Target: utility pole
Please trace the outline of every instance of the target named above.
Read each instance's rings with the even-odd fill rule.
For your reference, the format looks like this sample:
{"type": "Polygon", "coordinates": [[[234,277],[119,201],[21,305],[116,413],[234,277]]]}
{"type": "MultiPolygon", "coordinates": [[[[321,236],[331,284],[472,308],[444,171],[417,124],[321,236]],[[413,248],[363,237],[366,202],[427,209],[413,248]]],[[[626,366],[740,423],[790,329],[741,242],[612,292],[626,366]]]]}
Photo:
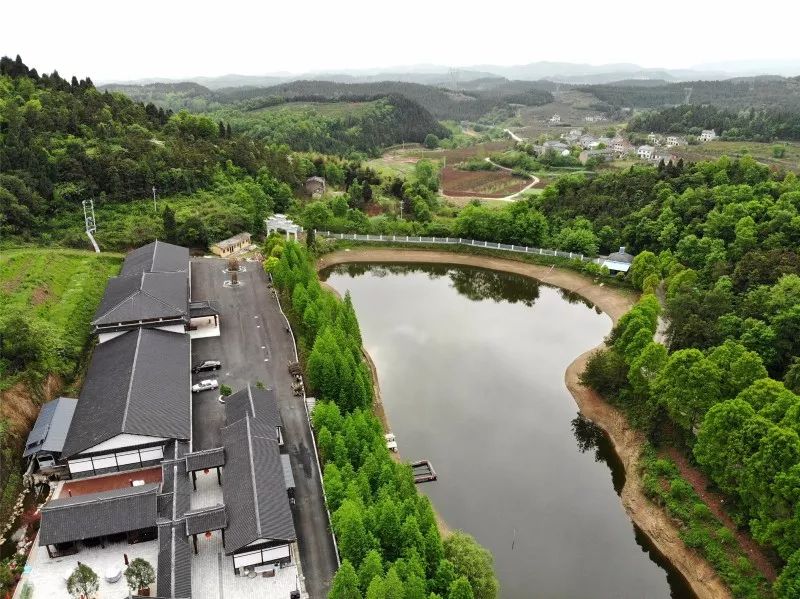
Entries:
{"type": "Polygon", "coordinates": [[[400,218],[402,221],[403,217],[403,209],[404,201],[401,199],[399,203],[400,211],[400,218]]]}
{"type": "Polygon", "coordinates": [[[96,223],[93,204],[93,200],[89,199],[90,200],[83,200],[82,204],[83,208],[85,224],[85,230],[96,252],[99,253],[100,251],[99,247],[93,235],[96,231],[96,223]]]}
{"type": "Polygon", "coordinates": [[[152,188],[154,207],[154,212],[156,212],[157,214],[156,195],[156,189],[154,185],[152,188]]]}

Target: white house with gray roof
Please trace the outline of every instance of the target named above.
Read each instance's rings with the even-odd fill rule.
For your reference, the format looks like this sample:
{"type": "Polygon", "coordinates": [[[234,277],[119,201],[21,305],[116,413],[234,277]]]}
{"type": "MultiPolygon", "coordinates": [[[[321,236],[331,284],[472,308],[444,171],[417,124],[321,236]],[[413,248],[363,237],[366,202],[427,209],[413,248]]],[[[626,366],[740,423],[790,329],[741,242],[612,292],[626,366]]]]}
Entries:
{"type": "Polygon", "coordinates": [[[189,336],[155,329],[139,328],[96,346],[61,455],[66,458],[71,477],[81,477],[132,469],[161,463],[164,443],[172,439],[189,439],[191,435],[190,345],[189,336]]]}

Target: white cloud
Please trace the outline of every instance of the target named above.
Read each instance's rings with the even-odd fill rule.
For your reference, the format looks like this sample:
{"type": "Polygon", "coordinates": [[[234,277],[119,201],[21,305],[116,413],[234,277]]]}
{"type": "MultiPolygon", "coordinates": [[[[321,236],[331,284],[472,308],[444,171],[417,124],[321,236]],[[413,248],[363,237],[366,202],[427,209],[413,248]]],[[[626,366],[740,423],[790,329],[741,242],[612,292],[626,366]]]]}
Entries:
{"type": "Polygon", "coordinates": [[[253,2],[241,0],[188,2],[143,0],[133,3],[50,0],[38,3],[14,2],[4,6],[0,54],[21,55],[27,64],[42,71],[57,69],[63,75],[90,76],[96,80],[186,76],[377,68],[426,63],[454,66],[477,64],[520,64],[543,60],[593,63],[630,62],[644,66],[685,67],[703,63],[760,59],[797,59],[800,53],[795,46],[795,26],[800,9],[797,2],[769,0],[740,9],[733,3],[674,0],[669,3],[647,3],[640,0],[548,2],[505,0],[496,1],[408,0],[401,2],[350,0],[253,2]]]}

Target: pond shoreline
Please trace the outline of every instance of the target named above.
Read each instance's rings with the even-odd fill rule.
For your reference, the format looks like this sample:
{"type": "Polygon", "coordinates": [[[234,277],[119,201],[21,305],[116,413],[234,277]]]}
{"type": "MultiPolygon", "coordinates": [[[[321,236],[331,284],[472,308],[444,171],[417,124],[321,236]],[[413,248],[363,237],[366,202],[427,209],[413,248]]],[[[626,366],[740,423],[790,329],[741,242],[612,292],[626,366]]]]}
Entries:
{"type": "MultiPolygon", "coordinates": [[[[729,590],[706,560],[685,545],[679,536],[679,530],[663,509],[650,501],[643,493],[638,462],[645,439],[641,433],[631,428],[622,412],[605,401],[596,392],[581,385],[578,379],[590,355],[604,344],[577,356],[565,371],[565,383],[582,414],[603,429],[608,436],[625,470],[625,483],[620,494],[622,505],[631,520],[681,575],[700,599],[733,597],[729,590]]],[[[523,262],[491,257],[459,254],[445,251],[383,248],[334,251],[321,257],[316,264],[317,271],[336,265],[352,263],[413,263],[444,264],[477,267],[522,275],[581,295],[609,316],[614,323],[633,306],[637,298],[634,293],[594,283],[591,279],[576,272],[523,262]]],[[[376,386],[377,374],[370,358],[368,359],[376,386]]],[[[381,413],[385,428],[390,429],[381,403],[381,413]]]]}

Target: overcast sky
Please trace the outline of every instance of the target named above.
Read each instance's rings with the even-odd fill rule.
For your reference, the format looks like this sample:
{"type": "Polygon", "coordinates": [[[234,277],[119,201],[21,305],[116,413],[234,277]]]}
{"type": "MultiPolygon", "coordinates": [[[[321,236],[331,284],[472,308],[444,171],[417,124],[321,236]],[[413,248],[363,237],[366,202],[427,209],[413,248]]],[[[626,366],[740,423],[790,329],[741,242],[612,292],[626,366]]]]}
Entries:
{"type": "Polygon", "coordinates": [[[231,73],[255,75],[284,71],[297,73],[310,71],[379,68],[426,63],[453,66],[480,64],[522,64],[541,60],[592,63],[631,62],[647,67],[681,68],[710,62],[775,59],[782,61],[800,59],[797,31],[800,2],[768,0],[752,3],[679,0],[652,2],[641,0],[573,0],[566,2],[491,0],[407,0],[388,2],[384,0],[234,0],[218,1],[139,0],[132,2],[69,0],[4,3],[0,28],[0,54],[21,55],[28,66],[49,72],[56,68],[62,76],[90,76],[96,81],[159,77],[213,76],[231,73]]]}

